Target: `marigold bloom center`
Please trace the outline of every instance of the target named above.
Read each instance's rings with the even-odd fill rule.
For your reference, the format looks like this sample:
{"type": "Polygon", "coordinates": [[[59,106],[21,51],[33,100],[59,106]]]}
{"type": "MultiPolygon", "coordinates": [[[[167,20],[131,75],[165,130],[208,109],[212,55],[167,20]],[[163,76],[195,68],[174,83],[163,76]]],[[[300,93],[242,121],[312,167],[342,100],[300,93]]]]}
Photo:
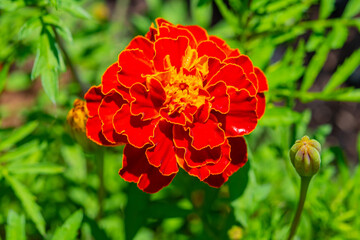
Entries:
{"type": "Polygon", "coordinates": [[[164,88],[166,95],[166,99],[165,103],[168,107],[170,113],[176,112],[182,112],[189,105],[198,107],[205,103],[205,96],[201,96],[199,92],[203,87],[203,82],[201,78],[200,74],[190,75],[185,74],[182,67],[178,73],[175,68],[172,68],[167,76],[168,79],[165,79],[166,85],[164,88]]]}

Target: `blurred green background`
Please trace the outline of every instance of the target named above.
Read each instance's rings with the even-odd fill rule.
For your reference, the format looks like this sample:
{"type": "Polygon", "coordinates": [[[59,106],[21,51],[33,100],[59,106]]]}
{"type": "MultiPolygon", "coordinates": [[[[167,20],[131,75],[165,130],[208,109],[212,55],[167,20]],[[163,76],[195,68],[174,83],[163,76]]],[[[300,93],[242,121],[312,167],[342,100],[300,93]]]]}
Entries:
{"type": "Polygon", "coordinates": [[[288,151],[294,141],[306,134],[318,140],[323,145],[321,170],[312,180],[296,239],[360,239],[360,211],[359,207],[360,191],[356,184],[360,182],[359,155],[360,103],[360,0],[133,0],[81,1],[69,0],[0,0],[0,239],[85,239],[271,239],[285,239],[296,207],[300,181],[288,158],[288,151]],[[135,35],[144,35],[156,17],[162,17],[176,24],[195,24],[206,28],[209,33],[223,38],[231,46],[250,56],[254,64],[264,70],[269,84],[266,112],[255,131],[247,137],[249,162],[220,189],[214,189],[181,171],[170,186],[153,195],[146,194],[117,176],[121,167],[122,147],[97,149],[96,153],[85,149],[73,139],[66,125],[66,116],[76,98],[81,98],[90,86],[99,84],[103,73],[135,35]]]}

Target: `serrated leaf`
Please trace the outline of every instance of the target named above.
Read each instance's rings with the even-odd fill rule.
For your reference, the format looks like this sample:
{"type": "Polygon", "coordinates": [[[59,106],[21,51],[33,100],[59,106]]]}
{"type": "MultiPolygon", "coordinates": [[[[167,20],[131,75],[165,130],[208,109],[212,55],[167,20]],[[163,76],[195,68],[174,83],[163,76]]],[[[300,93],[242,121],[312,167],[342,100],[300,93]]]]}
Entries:
{"type": "Polygon", "coordinates": [[[11,147],[19,141],[25,138],[26,137],[36,129],[38,125],[38,122],[34,121],[27,124],[18,129],[14,130],[10,135],[10,136],[5,139],[1,140],[0,145],[0,151],[6,150],[7,149],[11,147]]]}
{"type": "Polygon", "coordinates": [[[11,210],[9,210],[7,219],[6,234],[6,240],[26,240],[25,229],[25,216],[23,215],[18,215],[15,211],[11,210]]]}
{"type": "Polygon", "coordinates": [[[360,1],[358,0],[349,0],[347,4],[343,13],[342,17],[347,18],[351,18],[360,13],[360,1]]]}
{"type": "Polygon", "coordinates": [[[39,35],[40,35],[41,30],[42,28],[42,24],[39,18],[38,17],[34,17],[26,22],[20,29],[18,33],[18,39],[21,40],[28,38],[29,36],[33,37],[39,35]]]}
{"type": "Polygon", "coordinates": [[[43,21],[47,24],[54,26],[58,34],[62,36],[66,41],[71,42],[72,40],[72,35],[70,30],[63,22],[60,18],[54,15],[50,14],[49,15],[45,15],[43,18],[43,21]]]}
{"type": "Polygon", "coordinates": [[[13,174],[27,174],[25,173],[32,174],[56,174],[64,172],[64,168],[65,167],[57,165],[48,163],[22,164],[24,163],[20,164],[12,164],[7,167],[8,171],[13,174]]]}
{"type": "Polygon", "coordinates": [[[52,69],[44,69],[40,76],[41,77],[42,87],[43,87],[45,92],[50,99],[53,103],[56,103],[58,96],[59,89],[58,78],[58,74],[56,70],[52,69]]]}
{"type": "Polygon", "coordinates": [[[28,189],[27,187],[26,187],[20,182],[15,178],[14,178],[9,175],[5,175],[5,177],[9,183],[18,199],[20,200],[27,214],[34,223],[37,229],[44,238],[46,234],[45,229],[45,221],[41,213],[40,208],[35,201],[35,198],[28,189]]]}
{"type": "Polygon", "coordinates": [[[39,141],[37,140],[35,140],[28,143],[22,145],[12,150],[7,152],[0,156],[0,163],[3,162],[8,162],[16,160],[20,158],[22,158],[31,154],[37,151],[39,151],[43,150],[46,145],[47,144],[43,144],[39,146],[39,141]]]}
{"type": "Polygon", "coordinates": [[[78,234],[78,231],[81,225],[83,217],[83,213],[82,210],[78,210],[68,218],[62,226],[56,230],[54,235],[51,240],[71,240],[75,239],[78,234]]]}
{"type": "Polygon", "coordinates": [[[312,86],[315,81],[316,78],[323,67],[324,64],[330,51],[330,47],[326,44],[324,44],[319,47],[310,61],[309,65],[307,66],[303,81],[301,85],[301,91],[306,91],[312,86]]]}
{"type": "Polygon", "coordinates": [[[332,91],[337,87],[346,81],[350,75],[354,72],[356,68],[360,66],[360,49],[357,49],[351,56],[346,59],[342,65],[338,67],[336,71],[332,76],[327,84],[324,89],[324,93],[328,93],[332,91]]]}
{"type": "Polygon", "coordinates": [[[324,19],[328,18],[333,11],[335,6],[335,0],[321,0],[320,5],[320,9],[319,14],[320,19],[324,19]]]}

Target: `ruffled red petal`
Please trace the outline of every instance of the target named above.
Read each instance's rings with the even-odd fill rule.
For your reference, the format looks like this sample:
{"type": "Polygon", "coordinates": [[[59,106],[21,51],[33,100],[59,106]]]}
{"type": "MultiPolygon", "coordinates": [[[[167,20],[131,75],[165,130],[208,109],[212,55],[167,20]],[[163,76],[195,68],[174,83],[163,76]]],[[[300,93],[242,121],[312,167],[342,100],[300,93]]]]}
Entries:
{"type": "Polygon", "coordinates": [[[257,77],[259,85],[258,91],[261,92],[269,91],[268,90],[268,84],[266,78],[264,74],[259,68],[255,67],[254,70],[255,73],[257,77]]]}
{"type": "Polygon", "coordinates": [[[230,157],[231,161],[230,162],[222,173],[217,175],[211,175],[203,181],[205,182],[211,186],[214,187],[218,188],[222,186],[228,179],[232,174],[238,170],[243,166],[244,166],[247,161],[247,149],[245,140],[241,137],[237,138],[228,138],[231,150],[230,151],[230,157]]]}
{"type": "Polygon", "coordinates": [[[266,102],[264,93],[259,93],[256,96],[257,100],[257,104],[256,113],[259,120],[263,115],[264,115],[266,102]]]}
{"type": "Polygon", "coordinates": [[[101,91],[101,85],[97,86],[95,86],[91,87],[85,95],[84,97],[86,101],[86,105],[88,110],[89,116],[89,117],[93,117],[98,115],[98,109],[102,100],[102,99],[104,96],[101,91]]]}
{"type": "Polygon", "coordinates": [[[237,65],[241,67],[244,71],[246,75],[247,75],[254,72],[254,67],[252,63],[252,62],[248,56],[244,55],[242,55],[235,57],[227,58],[224,62],[228,63],[232,63],[237,65]]]}
{"type": "Polygon", "coordinates": [[[99,145],[108,146],[113,146],[116,145],[112,143],[107,140],[104,136],[102,132],[101,126],[101,122],[99,117],[97,116],[92,117],[88,118],[86,125],[86,135],[89,139],[93,141],[99,145]]]}
{"type": "Polygon", "coordinates": [[[126,102],[118,93],[114,92],[110,93],[110,94],[105,96],[102,101],[99,108],[99,116],[102,123],[102,132],[105,138],[110,142],[115,144],[126,143],[126,137],[123,135],[117,134],[114,128],[113,122],[113,118],[116,112],[120,109],[122,105],[126,103],[126,102]]]}
{"type": "Polygon", "coordinates": [[[189,25],[191,26],[179,26],[179,28],[184,28],[191,32],[195,38],[198,44],[203,41],[205,41],[209,39],[209,37],[205,29],[202,28],[198,26],[194,25],[189,25]]]}
{"type": "Polygon", "coordinates": [[[225,82],[228,87],[234,87],[238,90],[244,89],[249,92],[252,97],[256,94],[256,91],[255,87],[252,82],[248,79],[244,73],[244,72],[241,67],[238,66],[233,64],[228,64],[221,68],[216,75],[214,75],[212,79],[208,82],[208,86],[214,85],[218,82],[221,81],[225,82]]]}
{"type": "Polygon", "coordinates": [[[140,115],[136,116],[132,116],[130,112],[130,108],[128,104],[124,104],[121,109],[118,110],[114,116],[113,122],[115,130],[118,134],[122,134],[127,136],[128,142],[132,145],[136,147],[141,148],[150,142],[150,137],[153,136],[153,131],[158,121],[158,119],[142,121],[140,115]]]}
{"type": "Polygon", "coordinates": [[[240,53],[238,49],[231,49],[225,41],[217,37],[217,36],[212,35],[208,37],[211,41],[215,42],[217,46],[223,50],[227,57],[235,57],[240,55],[240,53]]]}
{"type": "Polygon", "coordinates": [[[187,37],[186,37],[181,36],[176,39],[165,38],[157,40],[155,43],[155,50],[154,65],[156,70],[159,71],[163,71],[168,70],[169,66],[173,66],[179,70],[182,65],[182,60],[185,55],[186,50],[189,44],[189,41],[187,37]],[[170,62],[169,63],[165,62],[167,61],[167,55],[168,57],[170,62]]]}
{"type": "Polygon", "coordinates": [[[197,48],[198,56],[199,58],[205,55],[209,57],[213,57],[218,59],[221,61],[223,61],[226,57],[226,55],[214,42],[210,41],[204,41],[200,43],[197,48]]]}
{"type": "Polygon", "coordinates": [[[226,114],[222,114],[214,113],[220,123],[221,123],[227,137],[235,137],[242,136],[249,133],[254,130],[257,124],[257,120],[258,118],[256,112],[256,106],[257,102],[255,97],[251,97],[247,91],[242,90],[240,91],[234,91],[230,93],[230,111],[226,114]]]}
{"type": "Polygon", "coordinates": [[[152,42],[156,41],[155,40],[155,37],[157,33],[157,29],[155,27],[153,23],[152,22],[150,28],[149,26],[149,30],[145,35],[145,37],[152,42]]]}
{"type": "Polygon", "coordinates": [[[157,192],[166,186],[170,184],[172,180],[175,176],[175,173],[169,176],[165,176],[160,173],[159,169],[149,164],[145,154],[146,147],[139,149],[127,144],[124,149],[123,166],[119,173],[122,178],[127,181],[132,182],[137,182],[138,187],[145,192],[149,193],[153,193],[157,192]]]}
{"type": "Polygon", "coordinates": [[[211,97],[211,108],[221,113],[226,114],[230,109],[230,103],[229,96],[227,93],[227,88],[225,83],[223,82],[219,82],[211,86],[206,89],[209,93],[211,97]]]}
{"type": "Polygon", "coordinates": [[[186,118],[183,112],[181,113],[180,113],[176,111],[174,113],[170,114],[169,115],[168,109],[160,109],[160,115],[166,120],[171,123],[185,126],[186,122],[186,118]]]}
{"type": "Polygon", "coordinates": [[[161,173],[162,174],[167,176],[178,172],[178,168],[176,159],[176,155],[173,141],[172,140],[172,130],[173,126],[167,122],[163,120],[164,121],[160,121],[154,131],[154,137],[150,138],[153,143],[153,147],[147,148],[146,153],[147,157],[150,164],[158,168],[161,173]]]}
{"type": "Polygon", "coordinates": [[[227,141],[221,146],[222,150],[222,155],[220,159],[217,163],[213,164],[210,164],[198,167],[192,168],[187,165],[185,161],[181,163],[181,167],[191,175],[197,177],[202,181],[210,176],[210,175],[219,174],[223,173],[226,168],[230,163],[231,162],[230,155],[230,146],[227,141]]]}
{"type": "Polygon", "coordinates": [[[194,37],[191,32],[186,29],[178,28],[172,25],[168,25],[160,27],[158,31],[160,33],[157,35],[157,39],[166,38],[176,39],[181,36],[186,37],[188,38],[189,42],[189,46],[192,48],[196,48],[196,41],[194,37]]]}
{"type": "Polygon", "coordinates": [[[217,163],[221,157],[221,147],[214,147],[212,150],[210,147],[206,147],[200,150],[198,150],[192,147],[191,144],[192,139],[189,135],[189,132],[185,130],[183,126],[174,125],[173,130],[173,140],[176,147],[185,149],[184,159],[187,165],[192,168],[197,167],[204,166],[204,165],[217,163]]]}
{"type": "Polygon", "coordinates": [[[152,88],[152,91],[147,90],[145,86],[141,84],[136,84],[131,87],[130,92],[131,96],[135,99],[130,106],[130,110],[133,115],[137,115],[142,114],[142,120],[149,120],[155,118],[159,116],[159,110],[166,98],[165,92],[162,88],[161,84],[156,80],[152,78],[151,82],[155,82],[156,86],[152,88]],[[155,88],[161,88],[160,90],[155,88]],[[161,95],[161,89],[163,93],[161,95]]]}
{"type": "Polygon", "coordinates": [[[203,85],[206,86],[211,79],[212,79],[215,74],[217,74],[222,67],[226,65],[219,60],[219,59],[211,57],[209,57],[207,61],[208,65],[208,73],[204,78],[203,85]]]}
{"type": "Polygon", "coordinates": [[[154,56],[155,53],[154,48],[154,44],[148,39],[142,36],[138,36],[131,40],[131,41],[127,47],[124,49],[137,49],[142,50],[145,56],[146,57],[150,60],[152,60],[154,56]]]}
{"type": "Polygon", "coordinates": [[[192,139],[192,144],[191,142],[192,147],[193,147],[198,150],[207,147],[213,148],[222,145],[225,141],[225,135],[224,131],[220,128],[220,124],[218,123],[216,118],[212,115],[210,113],[210,116],[208,120],[204,123],[195,122],[190,129],[190,135],[192,139]]]}
{"type": "Polygon", "coordinates": [[[129,50],[125,50],[120,53],[119,58],[119,66],[121,67],[121,71],[118,74],[118,79],[121,84],[128,88],[129,88],[136,83],[140,83],[144,84],[145,80],[144,75],[153,73],[153,66],[152,62],[148,59],[142,50],[138,49],[131,49],[129,50]]]}

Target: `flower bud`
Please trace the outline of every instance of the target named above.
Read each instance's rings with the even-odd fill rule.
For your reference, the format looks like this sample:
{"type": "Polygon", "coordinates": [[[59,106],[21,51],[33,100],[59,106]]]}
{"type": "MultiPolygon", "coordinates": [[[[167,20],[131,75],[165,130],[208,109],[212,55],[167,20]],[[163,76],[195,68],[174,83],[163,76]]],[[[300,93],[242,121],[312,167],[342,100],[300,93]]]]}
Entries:
{"type": "Polygon", "coordinates": [[[310,177],[317,173],[320,167],[321,159],[320,157],[321,147],[320,143],[314,139],[310,140],[308,136],[304,136],[301,140],[297,140],[291,148],[289,153],[291,161],[296,170],[300,176],[305,177],[310,177]]]}
{"type": "Polygon", "coordinates": [[[86,124],[88,117],[88,110],[86,106],[86,102],[82,100],[78,99],[77,98],[74,102],[73,107],[69,112],[67,116],[67,121],[72,137],[76,139],[76,141],[86,149],[87,149],[91,148],[92,142],[90,142],[86,136],[86,124]]]}

